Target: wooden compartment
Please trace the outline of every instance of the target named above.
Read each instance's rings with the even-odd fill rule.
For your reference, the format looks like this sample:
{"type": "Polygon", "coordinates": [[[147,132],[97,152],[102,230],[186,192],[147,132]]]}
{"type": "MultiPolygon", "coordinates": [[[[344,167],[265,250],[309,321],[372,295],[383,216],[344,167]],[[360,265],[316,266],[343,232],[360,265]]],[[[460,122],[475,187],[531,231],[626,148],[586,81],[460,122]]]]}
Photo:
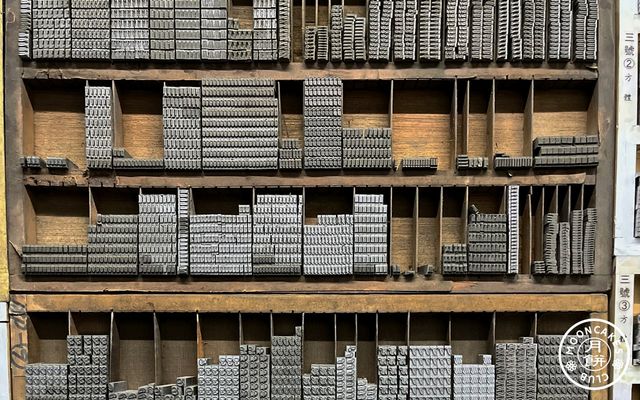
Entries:
{"type": "Polygon", "coordinates": [[[253,203],[253,192],[251,189],[229,188],[194,188],[192,191],[192,198],[195,214],[224,214],[237,215],[239,210],[239,205],[247,205],[251,207],[253,203]]]}
{"type": "Polygon", "coordinates": [[[156,319],[157,327],[155,340],[157,352],[159,350],[160,362],[160,375],[157,382],[162,384],[175,383],[177,377],[184,376],[197,376],[197,332],[196,315],[192,313],[156,313],[156,319]]]}
{"type": "Polygon", "coordinates": [[[451,315],[451,339],[452,353],[455,355],[462,355],[464,364],[477,364],[477,359],[479,354],[493,354],[492,345],[492,326],[493,314],[489,313],[457,313],[451,315]]]}
{"type": "Polygon", "coordinates": [[[356,315],[357,321],[357,367],[358,377],[366,378],[369,383],[377,383],[377,370],[376,366],[377,360],[377,331],[378,327],[377,322],[377,315],[369,313],[365,314],[360,313],[356,315]]]}
{"type": "Polygon", "coordinates": [[[81,244],[87,242],[87,227],[89,220],[88,188],[75,187],[25,187],[24,205],[25,243],[30,244],[81,244]]]}
{"type": "Polygon", "coordinates": [[[270,314],[266,313],[239,313],[240,321],[240,344],[246,344],[255,345],[263,347],[271,347],[271,319],[270,314]]]}
{"type": "Polygon", "coordinates": [[[78,312],[69,312],[69,335],[110,335],[111,325],[111,317],[110,313],[78,312]]]}
{"type": "MultiPolygon", "coordinates": [[[[347,346],[353,346],[357,344],[357,319],[356,314],[345,314],[339,313],[335,315],[336,356],[340,357],[344,356],[345,352],[347,346]]],[[[355,356],[358,356],[357,352],[355,356]]]]}
{"type": "Polygon", "coordinates": [[[161,362],[156,357],[154,338],[154,319],[152,313],[114,313],[112,329],[111,373],[110,377],[111,381],[126,380],[129,388],[133,389],[149,383],[155,382],[156,376],[156,362],[161,362]]]}
{"type": "Polygon", "coordinates": [[[198,344],[197,353],[199,358],[211,358],[213,363],[218,363],[220,355],[235,355],[239,354],[240,337],[240,318],[239,314],[229,313],[198,313],[198,327],[197,332],[198,344]]]}
{"type": "Polygon", "coordinates": [[[500,343],[519,342],[520,337],[535,336],[535,331],[536,317],[534,313],[495,313],[495,342],[500,343]]]}
{"type": "Polygon", "coordinates": [[[454,81],[448,80],[407,80],[405,81],[394,81],[393,96],[392,124],[393,128],[393,156],[399,162],[402,158],[415,157],[438,157],[438,170],[445,170],[453,168],[455,133],[452,121],[456,113],[455,107],[451,107],[454,96],[454,81]]]}
{"type": "Polygon", "coordinates": [[[532,138],[540,136],[574,136],[598,133],[597,121],[597,99],[594,82],[580,81],[535,81],[533,116],[533,127],[532,138]]]}
{"type": "Polygon", "coordinates": [[[442,235],[441,244],[466,243],[466,228],[468,201],[468,188],[446,187],[443,190],[442,224],[442,235]]]}
{"type": "Polygon", "coordinates": [[[499,153],[505,153],[512,156],[525,155],[531,155],[531,139],[530,130],[532,115],[532,99],[533,93],[531,81],[516,81],[506,80],[504,81],[495,81],[495,123],[493,131],[494,141],[494,146],[492,150],[492,154],[499,153]]]}
{"type": "Polygon", "coordinates": [[[163,146],[163,112],[162,108],[163,90],[163,81],[116,81],[115,86],[114,97],[116,101],[114,112],[117,115],[121,115],[120,122],[116,119],[114,129],[115,133],[114,140],[114,145],[124,147],[131,157],[139,159],[162,159],[164,155],[163,146]]]}
{"type": "Polygon", "coordinates": [[[342,0],[343,9],[344,17],[348,14],[354,14],[360,17],[367,17],[367,12],[368,2],[365,0],[342,0]]]}
{"type": "Polygon", "coordinates": [[[420,266],[429,264],[434,266],[439,272],[442,233],[442,213],[443,205],[442,196],[443,192],[442,188],[419,188],[418,195],[418,223],[417,256],[417,265],[420,266]]]}
{"type": "Polygon", "coordinates": [[[402,271],[410,270],[416,268],[415,254],[416,254],[416,217],[417,213],[416,204],[416,196],[417,188],[413,187],[392,188],[391,231],[391,265],[398,265],[402,271]]]}
{"type": "Polygon", "coordinates": [[[463,115],[463,127],[466,138],[466,150],[461,153],[476,157],[479,156],[492,158],[491,145],[491,126],[489,120],[491,116],[492,100],[492,81],[477,81],[467,81],[469,89],[466,94],[465,107],[467,111],[463,115]]]}
{"type": "Polygon", "coordinates": [[[336,362],[335,345],[335,335],[334,314],[304,314],[304,321],[303,359],[303,373],[307,373],[311,371],[311,364],[332,364],[336,362]]]}
{"type": "Polygon", "coordinates": [[[229,14],[229,18],[234,18],[239,20],[240,29],[253,29],[253,4],[252,0],[229,0],[229,5],[228,10],[229,14]]]}
{"type": "Polygon", "coordinates": [[[474,204],[478,209],[480,213],[486,213],[490,214],[501,213],[505,213],[505,187],[501,186],[482,186],[480,187],[472,187],[468,188],[469,194],[468,204],[470,208],[474,204]]]}
{"type": "Polygon", "coordinates": [[[139,210],[138,203],[139,190],[134,188],[124,188],[120,189],[105,187],[90,187],[90,211],[91,223],[95,223],[95,218],[97,214],[128,214],[126,215],[138,214],[139,210]]]}
{"type": "Polygon", "coordinates": [[[357,81],[343,80],[343,109],[342,126],[346,128],[386,128],[391,127],[391,81],[357,81]]]}
{"type": "Polygon", "coordinates": [[[406,313],[377,313],[377,340],[378,346],[388,345],[401,346],[407,346],[409,337],[409,315],[406,313]]]}
{"type": "MultiPolygon", "coordinates": [[[[280,138],[298,138],[302,147],[304,135],[304,121],[303,112],[304,96],[303,81],[282,81],[278,82],[278,93],[280,108],[280,138]]],[[[294,10],[296,9],[294,4],[294,10]]]]}
{"type": "Polygon", "coordinates": [[[304,224],[317,224],[317,215],[336,214],[353,214],[353,188],[345,187],[313,187],[309,188],[305,188],[304,195],[304,224]]]}
{"type": "Polygon", "coordinates": [[[410,313],[410,320],[409,343],[411,346],[430,345],[448,345],[450,341],[450,335],[449,324],[450,318],[448,313],[410,313]]]}
{"type": "Polygon", "coordinates": [[[576,323],[590,317],[588,313],[574,312],[545,312],[537,314],[537,335],[564,335],[569,328],[576,323]]]}
{"type": "MultiPolygon", "coordinates": [[[[36,155],[44,158],[49,156],[60,157],[66,157],[80,169],[86,169],[85,140],[84,81],[78,80],[29,80],[24,82],[22,93],[22,116],[23,130],[22,135],[23,141],[21,155],[36,155]]],[[[97,81],[91,84],[100,85],[97,81]]]]}
{"type": "Polygon", "coordinates": [[[26,342],[21,345],[22,348],[26,343],[28,357],[25,361],[29,363],[67,363],[67,336],[69,332],[69,317],[67,313],[31,312],[26,317],[26,328],[28,336],[26,342]]]}

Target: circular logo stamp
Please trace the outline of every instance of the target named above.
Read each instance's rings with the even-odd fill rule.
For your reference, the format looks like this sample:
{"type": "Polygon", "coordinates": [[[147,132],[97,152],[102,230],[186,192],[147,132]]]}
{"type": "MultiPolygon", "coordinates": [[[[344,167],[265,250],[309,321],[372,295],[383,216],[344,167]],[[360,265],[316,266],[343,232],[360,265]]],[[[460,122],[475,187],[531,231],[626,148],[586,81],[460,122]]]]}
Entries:
{"type": "Polygon", "coordinates": [[[631,344],[622,330],[610,322],[602,319],[590,318],[576,323],[565,332],[560,343],[558,355],[561,369],[566,378],[573,384],[585,390],[601,390],[609,388],[621,379],[631,364],[631,344]]]}

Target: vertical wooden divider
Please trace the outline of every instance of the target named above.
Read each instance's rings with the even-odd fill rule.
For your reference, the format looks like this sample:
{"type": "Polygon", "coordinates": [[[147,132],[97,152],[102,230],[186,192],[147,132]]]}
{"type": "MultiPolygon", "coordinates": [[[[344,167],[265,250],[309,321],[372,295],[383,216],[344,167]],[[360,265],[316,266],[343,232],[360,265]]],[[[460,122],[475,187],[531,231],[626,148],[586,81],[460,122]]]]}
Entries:
{"type": "Polygon", "coordinates": [[[599,89],[599,85],[595,85],[588,107],[587,112],[587,135],[599,135],[598,116],[598,107],[599,89]]]}
{"type": "Polygon", "coordinates": [[[544,208],[545,196],[545,188],[543,185],[540,189],[540,196],[537,207],[535,211],[535,215],[534,220],[535,220],[534,237],[533,242],[536,244],[535,249],[534,260],[543,260],[543,253],[542,249],[543,243],[543,230],[545,207],[544,208]]]}
{"type": "Polygon", "coordinates": [[[411,341],[410,334],[411,330],[410,326],[411,322],[411,312],[409,311],[406,316],[407,317],[406,330],[405,336],[406,340],[406,344],[409,348],[410,344],[410,339],[411,341]]]}
{"type": "Polygon", "coordinates": [[[413,223],[414,221],[413,230],[414,239],[413,252],[413,269],[417,271],[419,264],[418,256],[419,236],[419,188],[415,187],[414,201],[413,216],[413,223]]]}
{"type": "Polygon", "coordinates": [[[387,215],[388,225],[387,233],[388,239],[388,247],[387,245],[388,251],[387,258],[389,266],[389,273],[393,262],[392,256],[393,254],[393,246],[394,242],[393,233],[393,189],[391,188],[387,215]]]}
{"type": "Polygon", "coordinates": [[[338,335],[337,330],[338,332],[337,325],[337,314],[333,313],[334,343],[334,363],[337,362],[338,352],[338,335]]]}
{"type": "Polygon", "coordinates": [[[448,319],[447,338],[447,344],[450,346],[452,346],[452,315],[451,311],[448,315],[448,319]]]}
{"type": "Polygon", "coordinates": [[[119,330],[117,325],[117,321],[115,317],[115,312],[111,310],[110,317],[110,324],[109,347],[109,370],[110,374],[109,376],[112,381],[122,380],[122,377],[120,375],[120,341],[119,330]]]}
{"type": "Polygon", "coordinates": [[[315,0],[315,14],[314,19],[315,23],[314,23],[316,27],[318,26],[319,22],[319,0],[315,0]]]}
{"type": "Polygon", "coordinates": [[[23,218],[24,222],[24,244],[37,244],[37,227],[36,214],[34,206],[29,195],[28,189],[25,185],[22,189],[23,197],[23,206],[24,214],[23,218]]]}
{"type": "Polygon", "coordinates": [[[487,107],[487,117],[486,122],[488,143],[487,148],[487,155],[490,169],[494,169],[494,163],[493,156],[495,152],[495,116],[496,90],[495,79],[492,79],[491,84],[491,88],[489,100],[487,107]]]}
{"type": "Polygon", "coordinates": [[[239,345],[243,345],[244,343],[244,332],[243,327],[242,312],[238,312],[238,324],[239,328],[238,333],[239,331],[239,345]]]}
{"type": "Polygon", "coordinates": [[[504,186],[503,189],[502,197],[500,203],[499,209],[498,212],[501,213],[506,214],[507,212],[507,186],[504,186]]]}
{"type": "Polygon", "coordinates": [[[525,205],[525,209],[523,210],[521,222],[522,224],[522,241],[520,247],[523,251],[522,258],[522,265],[520,265],[520,273],[531,274],[532,252],[533,231],[532,208],[532,187],[528,187],[528,190],[526,194],[525,205]]]}
{"type": "Polygon", "coordinates": [[[97,223],[97,215],[98,213],[94,197],[93,190],[91,186],[89,186],[88,191],[89,220],[89,224],[93,225],[97,223]]]}
{"type": "Polygon", "coordinates": [[[534,313],[532,328],[531,326],[531,336],[535,338],[538,334],[538,325],[539,313],[537,312],[534,313]]]}
{"type": "Polygon", "coordinates": [[[460,150],[459,148],[460,154],[469,154],[469,129],[470,97],[470,90],[471,85],[470,80],[466,80],[465,85],[465,89],[463,101],[463,108],[461,137],[460,150]]]}
{"type": "Polygon", "coordinates": [[[113,147],[124,147],[124,133],[122,113],[122,108],[116,83],[113,79],[111,82],[112,100],[112,115],[113,137],[113,147]]]}
{"type": "Polygon", "coordinates": [[[546,188],[548,190],[550,189],[552,192],[551,197],[551,201],[548,212],[555,213],[559,213],[559,198],[558,187],[556,184],[555,186],[551,186],[546,188]]]}
{"type": "Polygon", "coordinates": [[[73,315],[71,311],[67,311],[68,323],[68,335],[78,335],[78,332],[73,315]]]}
{"type": "Polygon", "coordinates": [[[284,119],[282,111],[282,100],[281,85],[280,81],[277,81],[276,84],[277,93],[278,109],[278,138],[279,140],[278,145],[280,144],[280,140],[283,136],[283,131],[282,133],[284,123],[284,119]]]}
{"type": "MultiPolygon", "coordinates": [[[[390,84],[389,99],[388,123],[388,125],[391,129],[391,133],[392,137],[391,136],[392,155],[393,153],[393,120],[394,98],[394,80],[391,80],[390,84]]],[[[367,17],[368,15],[369,0],[367,0],[367,17]]]]}
{"type": "MultiPolygon", "coordinates": [[[[300,38],[302,47],[300,48],[304,49],[304,36],[306,21],[306,0],[301,0],[301,29],[301,34],[300,38]]],[[[293,53],[293,45],[291,49],[293,53]]]]}
{"type": "Polygon", "coordinates": [[[453,148],[451,154],[451,169],[455,169],[455,164],[457,153],[458,146],[457,133],[458,129],[457,102],[457,84],[458,82],[456,77],[454,80],[452,99],[451,101],[450,120],[450,134],[452,137],[452,144],[453,148]]]}
{"type": "Polygon", "coordinates": [[[153,315],[154,331],[154,376],[156,384],[162,384],[162,348],[160,331],[157,313],[154,311],[153,315]]]}
{"type": "Polygon", "coordinates": [[[196,337],[196,352],[197,358],[203,358],[205,357],[204,350],[204,345],[203,340],[202,329],[200,319],[200,315],[199,311],[196,311],[196,330],[197,328],[196,337]]]}
{"type": "Polygon", "coordinates": [[[462,225],[461,229],[462,233],[462,241],[466,244],[468,229],[468,225],[469,195],[469,187],[465,186],[462,215],[462,225]]]}
{"type": "Polygon", "coordinates": [[[443,229],[443,211],[444,195],[444,191],[443,187],[439,187],[439,201],[437,213],[437,238],[436,245],[437,247],[435,252],[436,256],[436,264],[434,267],[438,271],[442,263],[441,262],[443,229]]]}
{"type": "Polygon", "coordinates": [[[492,319],[490,327],[489,339],[489,343],[490,353],[492,356],[493,363],[495,364],[495,359],[496,353],[495,355],[496,335],[496,329],[497,313],[494,311],[492,314],[492,319]]]}
{"type": "Polygon", "coordinates": [[[22,123],[22,147],[23,154],[35,154],[35,129],[33,105],[29,96],[29,93],[25,85],[25,81],[20,78],[21,96],[22,119],[18,121],[22,123]]]}
{"type": "Polygon", "coordinates": [[[534,80],[531,80],[528,95],[525,104],[525,109],[523,114],[524,118],[523,135],[524,133],[523,144],[523,155],[528,156],[532,156],[532,142],[534,135],[533,129],[534,123],[534,80]]]}

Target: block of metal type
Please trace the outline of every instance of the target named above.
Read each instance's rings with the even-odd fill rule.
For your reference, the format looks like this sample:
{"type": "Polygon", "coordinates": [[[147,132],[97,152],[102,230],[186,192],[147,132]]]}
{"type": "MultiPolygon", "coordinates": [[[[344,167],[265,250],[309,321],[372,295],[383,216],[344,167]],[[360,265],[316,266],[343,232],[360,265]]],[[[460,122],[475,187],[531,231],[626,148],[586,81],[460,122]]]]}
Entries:
{"type": "Polygon", "coordinates": [[[437,170],[438,164],[438,159],[435,157],[417,157],[415,158],[406,158],[402,159],[401,164],[402,169],[408,169],[406,170],[415,169],[420,169],[437,170]]]}
{"type": "Polygon", "coordinates": [[[340,169],[342,165],[342,112],[343,90],[342,81],[338,78],[328,77],[324,78],[309,78],[304,80],[304,104],[303,108],[304,124],[304,168],[309,169],[340,169]]]}
{"type": "Polygon", "coordinates": [[[465,244],[446,244],[442,246],[442,274],[447,275],[454,275],[467,274],[468,270],[467,245],[465,244]]]}
{"type": "Polygon", "coordinates": [[[77,59],[110,59],[110,7],[109,0],[71,0],[71,38],[72,58],[77,59]]]}
{"type": "Polygon", "coordinates": [[[174,87],[165,85],[163,89],[163,133],[164,165],[166,169],[175,170],[202,169],[201,139],[201,98],[200,87],[190,87],[186,86],[174,87]]]}
{"type": "MultiPolygon", "coordinates": [[[[562,335],[537,335],[537,383],[536,392],[537,398],[554,398],[553,393],[564,393],[565,398],[580,400],[585,400],[589,398],[589,391],[578,387],[571,383],[565,374],[560,368],[558,355],[559,351],[559,346],[563,337],[562,335]]],[[[566,372],[575,380],[578,380],[581,374],[587,373],[584,367],[579,360],[578,352],[574,351],[575,360],[569,353],[563,353],[563,362],[575,361],[576,368],[566,372]]],[[[585,339],[569,335],[565,340],[577,343],[582,343],[585,339]]],[[[528,350],[525,356],[529,356],[528,350]]]]}
{"type": "Polygon", "coordinates": [[[494,157],[494,169],[499,170],[508,169],[527,169],[533,167],[533,157],[529,156],[510,156],[502,154],[496,154],[494,157]]]}
{"type": "Polygon", "coordinates": [[[303,263],[305,275],[353,275],[354,247],[353,215],[342,215],[317,215],[317,225],[304,224],[304,254],[303,263]]]}
{"type": "Polygon", "coordinates": [[[113,126],[113,115],[112,91],[111,86],[98,87],[86,85],[85,88],[85,129],[86,153],[87,167],[90,169],[112,169],[113,126]]]}
{"type": "MultiPolygon", "coordinates": [[[[31,40],[31,57],[34,59],[70,59],[72,46],[71,29],[71,13],[69,0],[64,0],[51,2],[46,0],[37,0],[31,2],[31,31],[29,36],[29,30],[23,30],[19,37],[19,41],[18,45],[24,50],[24,46],[31,40]]],[[[27,2],[21,9],[30,6],[27,2]]]]}
{"type": "Polygon", "coordinates": [[[146,275],[175,275],[177,267],[177,200],[175,194],[139,194],[138,250],[139,264],[139,273],[146,275]]]}
{"type": "Polygon", "coordinates": [[[150,55],[149,48],[150,41],[149,18],[149,0],[111,0],[111,59],[118,60],[126,60],[149,59],[150,55]]]}
{"type": "Polygon", "coordinates": [[[88,227],[88,258],[87,273],[94,275],[138,275],[138,215],[104,215],[98,214],[96,224],[88,227]]]}
{"type": "Polygon", "coordinates": [[[389,273],[389,265],[387,256],[388,250],[388,234],[387,230],[388,212],[388,207],[384,202],[384,195],[374,194],[355,194],[354,203],[353,226],[354,237],[353,256],[353,270],[356,275],[385,275],[389,273]]]}
{"type": "Polygon", "coordinates": [[[509,185],[511,186],[507,186],[507,203],[508,245],[508,261],[506,273],[510,274],[517,274],[519,271],[519,236],[520,232],[519,225],[519,194],[520,190],[519,186],[509,185]]]}
{"type": "Polygon", "coordinates": [[[278,35],[277,39],[278,47],[278,59],[283,62],[289,62],[291,58],[291,8],[289,0],[278,0],[277,4],[278,8],[277,13],[277,29],[278,35]]]}
{"type": "Polygon", "coordinates": [[[271,398],[286,400],[300,399],[302,395],[302,389],[303,385],[302,376],[302,327],[296,327],[294,336],[272,336],[271,349],[271,398]]]}

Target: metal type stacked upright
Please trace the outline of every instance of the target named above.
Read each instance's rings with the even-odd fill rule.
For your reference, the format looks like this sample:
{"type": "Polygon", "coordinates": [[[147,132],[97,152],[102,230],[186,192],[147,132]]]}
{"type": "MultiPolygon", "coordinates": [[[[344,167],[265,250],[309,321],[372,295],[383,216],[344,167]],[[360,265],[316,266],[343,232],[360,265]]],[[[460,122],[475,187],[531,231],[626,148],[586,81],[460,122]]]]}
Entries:
{"type": "Polygon", "coordinates": [[[140,275],[175,275],[177,264],[177,229],[176,194],[139,194],[139,237],[138,241],[139,271],[140,275]]]}
{"type": "Polygon", "coordinates": [[[189,229],[191,205],[190,190],[187,188],[177,188],[177,233],[178,237],[177,242],[177,271],[178,275],[189,275],[189,265],[190,261],[189,254],[190,230],[189,229]]]}
{"type": "MultiPolygon", "coordinates": [[[[538,346],[537,367],[538,374],[537,383],[537,400],[585,400],[589,399],[589,391],[578,387],[569,381],[559,364],[559,347],[564,335],[537,335],[538,346]]],[[[580,381],[580,374],[589,372],[585,370],[578,358],[578,353],[574,347],[573,351],[574,357],[567,353],[569,347],[563,349],[563,354],[562,358],[565,365],[574,360],[576,368],[571,372],[568,367],[564,370],[570,375],[574,381],[580,381]]],[[[565,344],[574,339],[576,343],[582,343],[585,337],[581,337],[568,335],[565,340],[565,344]]]]}
{"type": "Polygon", "coordinates": [[[495,381],[496,383],[495,394],[495,400],[536,400],[537,376],[537,361],[538,349],[533,337],[522,337],[518,343],[497,343],[495,346],[495,381]]]}
{"type": "Polygon", "coordinates": [[[277,0],[253,0],[253,61],[278,61],[278,19],[277,0]]]}
{"type": "Polygon", "coordinates": [[[510,185],[506,187],[507,193],[507,208],[507,223],[508,227],[507,232],[507,243],[508,259],[506,272],[509,274],[517,274],[519,271],[519,249],[520,245],[519,238],[520,233],[519,222],[519,186],[510,185]]]}
{"type": "Polygon", "coordinates": [[[68,364],[35,363],[33,364],[27,364],[24,370],[25,374],[24,379],[25,383],[24,390],[24,396],[25,400],[69,400],[68,373],[68,364]]]}
{"type": "Polygon", "coordinates": [[[343,356],[337,357],[335,369],[336,379],[336,393],[335,400],[357,400],[357,347],[353,345],[347,345],[343,356]]]}
{"type": "Polygon", "coordinates": [[[354,203],[354,224],[353,228],[354,232],[354,274],[361,275],[386,275],[388,272],[388,212],[387,206],[384,202],[384,195],[355,194],[354,203]]]}
{"type": "Polygon", "coordinates": [[[201,60],[201,29],[200,0],[175,0],[175,36],[176,60],[201,60]]]}
{"type": "Polygon", "coordinates": [[[378,385],[378,400],[399,400],[407,398],[409,394],[409,385],[408,346],[379,345],[377,351],[378,385]]]}
{"type": "MultiPolygon", "coordinates": [[[[330,57],[331,61],[336,62],[342,61],[343,55],[343,31],[344,27],[343,18],[343,9],[341,5],[332,5],[330,11],[329,29],[330,43],[330,57]]],[[[369,9],[371,9],[371,3],[369,3],[369,9]]]]}
{"type": "Polygon", "coordinates": [[[150,37],[149,22],[149,0],[111,0],[111,58],[114,60],[125,60],[150,59],[149,35],[150,37]]]}
{"type": "Polygon", "coordinates": [[[219,358],[219,400],[240,400],[240,356],[236,355],[221,355],[219,358]]]}
{"type": "Polygon", "coordinates": [[[87,270],[88,274],[109,275],[138,275],[138,215],[106,215],[98,214],[96,224],[88,226],[88,265],[87,270]]]}
{"type": "Polygon", "coordinates": [[[343,168],[348,169],[356,168],[375,169],[388,169],[393,168],[391,128],[343,128],[342,152],[343,158],[343,168]]]}
{"type": "Polygon", "coordinates": [[[480,156],[475,157],[471,157],[465,154],[460,154],[456,156],[456,169],[459,170],[487,169],[489,164],[488,163],[488,158],[480,156]]]}
{"type": "Polygon", "coordinates": [[[366,17],[359,17],[354,14],[347,14],[344,20],[343,43],[343,60],[346,62],[363,62],[367,60],[366,37],[366,17]]]}
{"type": "Polygon", "coordinates": [[[283,138],[280,140],[279,159],[279,169],[292,169],[299,170],[303,168],[302,157],[303,151],[301,147],[301,143],[299,139],[295,138],[283,138]]]}
{"type": "Polygon", "coordinates": [[[165,85],[163,89],[163,133],[164,155],[164,165],[166,169],[175,170],[198,170],[202,168],[201,109],[201,87],[174,87],[165,85]]]}
{"type": "Polygon", "coordinates": [[[533,167],[533,156],[510,156],[502,153],[494,154],[494,170],[528,169],[533,167]]]}
{"type": "Polygon", "coordinates": [[[52,275],[82,275],[87,273],[87,245],[31,245],[25,244],[22,248],[22,261],[21,270],[24,274],[31,275],[45,274],[52,275]]]}
{"type": "Polygon", "coordinates": [[[303,398],[310,400],[336,400],[336,365],[332,364],[311,364],[310,374],[304,374],[302,378],[303,386],[303,398]]]}
{"type": "MultiPolygon", "coordinates": [[[[523,34],[522,30],[523,16],[522,0],[508,0],[509,2],[509,57],[511,61],[521,61],[523,58],[523,34]]],[[[498,23],[504,24],[504,20],[498,23]]],[[[504,17],[504,12],[502,14],[504,17]]]]}
{"type": "Polygon", "coordinates": [[[571,273],[570,264],[571,261],[570,256],[570,222],[558,222],[558,242],[557,249],[558,269],[558,273],[562,275],[567,275],[571,273]]]}
{"type": "Polygon", "coordinates": [[[35,59],[71,59],[71,20],[69,0],[33,0],[32,7],[32,56],[35,59]]]}
{"type": "Polygon", "coordinates": [[[289,62],[291,58],[291,6],[289,0],[278,0],[277,3],[278,7],[277,12],[277,21],[278,59],[283,62],[289,62]]]}
{"type": "Polygon", "coordinates": [[[203,81],[202,116],[202,149],[203,166],[204,170],[235,169],[278,169],[278,101],[273,80],[259,79],[215,79],[203,81]]]}
{"type": "Polygon", "coordinates": [[[85,86],[85,129],[86,153],[87,167],[90,169],[112,169],[112,164],[113,130],[112,87],[85,86]]]}
{"type": "Polygon", "coordinates": [[[584,224],[583,221],[584,217],[584,213],[582,209],[572,210],[570,222],[571,226],[571,244],[570,248],[571,266],[571,274],[582,274],[584,270],[583,259],[584,224]]]}
{"type": "Polygon", "coordinates": [[[175,0],[150,0],[150,19],[149,24],[150,46],[150,59],[155,60],[176,60],[175,41],[175,9],[174,11],[175,0]]]}
{"type": "Polygon", "coordinates": [[[597,208],[588,208],[584,210],[584,225],[583,230],[584,234],[583,239],[583,269],[582,274],[591,275],[595,273],[595,256],[596,238],[597,216],[597,208]]]}
{"type": "Polygon", "coordinates": [[[574,38],[574,58],[578,61],[587,61],[591,62],[597,60],[598,38],[599,9],[598,0],[575,0],[574,5],[574,9],[575,13],[574,18],[575,27],[574,38]]]}
{"type": "Polygon", "coordinates": [[[464,61],[468,59],[469,55],[469,18],[470,0],[446,0],[446,36],[444,42],[444,56],[445,60],[456,61],[464,61]]]}
{"type": "Polygon", "coordinates": [[[269,348],[252,345],[240,345],[240,362],[239,367],[240,389],[239,395],[240,399],[253,400],[258,400],[269,399],[270,395],[270,359],[269,348]]]}
{"type": "Polygon", "coordinates": [[[443,0],[420,0],[419,13],[418,46],[418,56],[421,61],[440,61],[442,57],[442,22],[443,0]]]}
{"type": "Polygon", "coordinates": [[[437,170],[438,166],[438,157],[410,157],[408,158],[403,158],[401,161],[401,168],[407,170],[416,169],[437,170]]]}
{"type": "Polygon", "coordinates": [[[598,165],[599,142],[598,135],[584,135],[582,136],[551,136],[537,137],[533,142],[534,165],[536,168],[553,167],[551,168],[560,167],[566,168],[575,167],[594,167],[598,165]]]}
{"type": "Polygon", "coordinates": [[[409,349],[409,399],[416,400],[450,400],[452,392],[452,353],[451,346],[446,345],[422,346],[415,346],[411,345],[409,349]]]}
{"type": "Polygon", "coordinates": [[[97,398],[106,398],[107,392],[107,385],[109,381],[109,336],[105,335],[69,335],[67,338],[67,356],[69,368],[69,375],[68,379],[69,389],[69,400],[85,400],[97,398]]]}
{"type": "Polygon", "coordinates": [[[271,377],[271,400],[300,400],[302,396],[302,336],[303,328],[298,325],[295,329],[295,335],[291,336],[272,336],[271,377]]]}
{"type": "Polygon", "coordinates": [[[18,33],[18,55],[24,59],[30,59],[32,56],[32,46],[33,24],[32,0],[20,0],[20,27],[18,33]]]}
{"type": "Polygon", "coordinates": [[[510,41],[511,32],[510,27],[511,22],[510,19],[510,10],[511,4],[515,0],[497,0],[497,25],[495,39],[495,53],[497,61],[506,61],[509,59],[510,41]]]}
{"type": "Polygon", "coordinates": [[[572,55],[573,35],[573,0],[549,0],[548,9],[548,43],[547,47],[548,53],[548,59],[551,61],[565,61],[570,60],[572,55]]]}
{"type": "Polygon", "coordinates": [[[220,396],[219,385],[219,364],[212,364],[210,358],[197,358],[197,371],[198,393],[198,400],[219,400],[220,396]]]}
{"type": "Polygon", "coordinates": [[[559,271],[557,255],[558,235],[559,230],[558,227],[558,213],[548,213],[544,215],[543,242],[543,255],[545,270],[547,274],[559,274],[559,271]]]}
{"type": "Polygon", "coordinates": [[[71,0],[71,38],[72,58],[77,59],[110,59],[110,5],[109,0],[71,0]]]}
{"type": "Polygon", "coordinates": [[[522,38],[522,59],[525,61],[541,61],[545,59],[546,55],[546,4],[545,0],[523,0],[523,7],[522,38]]]}
{"type": "Polygon", "coordinates": [[[377,385],[374,383],[368,383],[367,378],[357,378],[357,391],[356,400],[377,400],[377,385]]]}
{"type": "Polygon", "coordinates": [[[463,359],[462,355],[453,355],[453,400],[495,400],[495,366],[491,364],[491,355],[482,354],[478,356],[478,364],[463,364],[463,359]]]}
{"type": "Polygon", "coordinates": [[[228,30],[227,35],[228,39],[227,46],[227,57],[229,61],[252,61],[253,53],[253,32],[249,29],[240,29],[239,21],[236,19],[229,18],[227,28],[228,30]]]}
{"type": "Polygon", "coordinates": [[[416,60],[416,32],[417,26],[418,4],[418,0],[394,0],[393,19],[394,23],[393,36],[393,44],[394,60],[400,62],[412,62],[416,60]]]}
{"type": "Polygon", "coordinates": [[[252,221],[249,205],[240,205],[238,215],[212,214],[191,215],[189,224],[190,238],[189,266],[191,275],[251,275],[252,271],[251,259],[252,255],[252,221]]]}
{"type": "Polygon", "coordinates": [[[354,271],[354,244],[353,215],[317,215],[317,225],[304,225],[304,275],[351,275],[354,271]]]}
{"type": "Polygon", "coordinates": [[[253,239],[252,258],[254,275],[302,275],[302,213],[303,207],[301,195],[266,195],[258,194],[254,208],[253,239]]]}
{"type": "Polygon", "coordinates": [[[342,165],[342,121],[343,87],[341,79],[337,78],[325,77],[327,78],[308,78],[304,80],[304,105],[303,109],[304,119],[304,166],[308,169],[340,169],[342,165]]]}
{"type": "Polygon", "coordinates": [[[442,274],[447,275],[455,274],[458,275],[467,273],[468,269],[467,246],[466,244],[444,244],[442,247],[442,274]]]}
{"type": "Polygon", "coordinates": [[[384,15],[389,18],[383,21],[383,13],[389,10],[393,10],[393,0],[370,0],[368,7],[368,15],[369,33],[368,38],[369,60],[374,61],[388,62],[390,58],[392,15],[384,15]],[[386,10],[383,10],[383,5],[386,6],[386,10]]]}
{"type": "Polygon", "coordinates": [[[201,0],[201,60],[213,60],[222,61],[227,60],[227,40],[228,36],[227,27],[228,21],[227,0],[201,0]]]}
{"type": "Polygon", "coordinates": [[[494,40],[496,5],[495,0],[471,0],[471,59],[479,61],[494,61],[494,40]]]}
{"type": "Polygon", "coordinates": [[[329,61],[329,26],[317,26],[316,31],[316,57],[317,61],[324,63],[329,61]]]}
{"type": "Polygon", "coordinates": [[[304,47],[303,51],[304,57],[305,62],[312,62],[316,61],[317,57],[317,51],[316,47],[317,39],[317,26],[305,26],[304,31],[304,47]]]}
{"type": "Polygon", "coordinates": [[[468,255],[468,273],[485,273],[494,274],[507,272],[509,242],[508,237],[507,214],[487,214],[470,212],[469,215],[469,222],[467,227],[468,237],[467,241],[468,255]]]}

